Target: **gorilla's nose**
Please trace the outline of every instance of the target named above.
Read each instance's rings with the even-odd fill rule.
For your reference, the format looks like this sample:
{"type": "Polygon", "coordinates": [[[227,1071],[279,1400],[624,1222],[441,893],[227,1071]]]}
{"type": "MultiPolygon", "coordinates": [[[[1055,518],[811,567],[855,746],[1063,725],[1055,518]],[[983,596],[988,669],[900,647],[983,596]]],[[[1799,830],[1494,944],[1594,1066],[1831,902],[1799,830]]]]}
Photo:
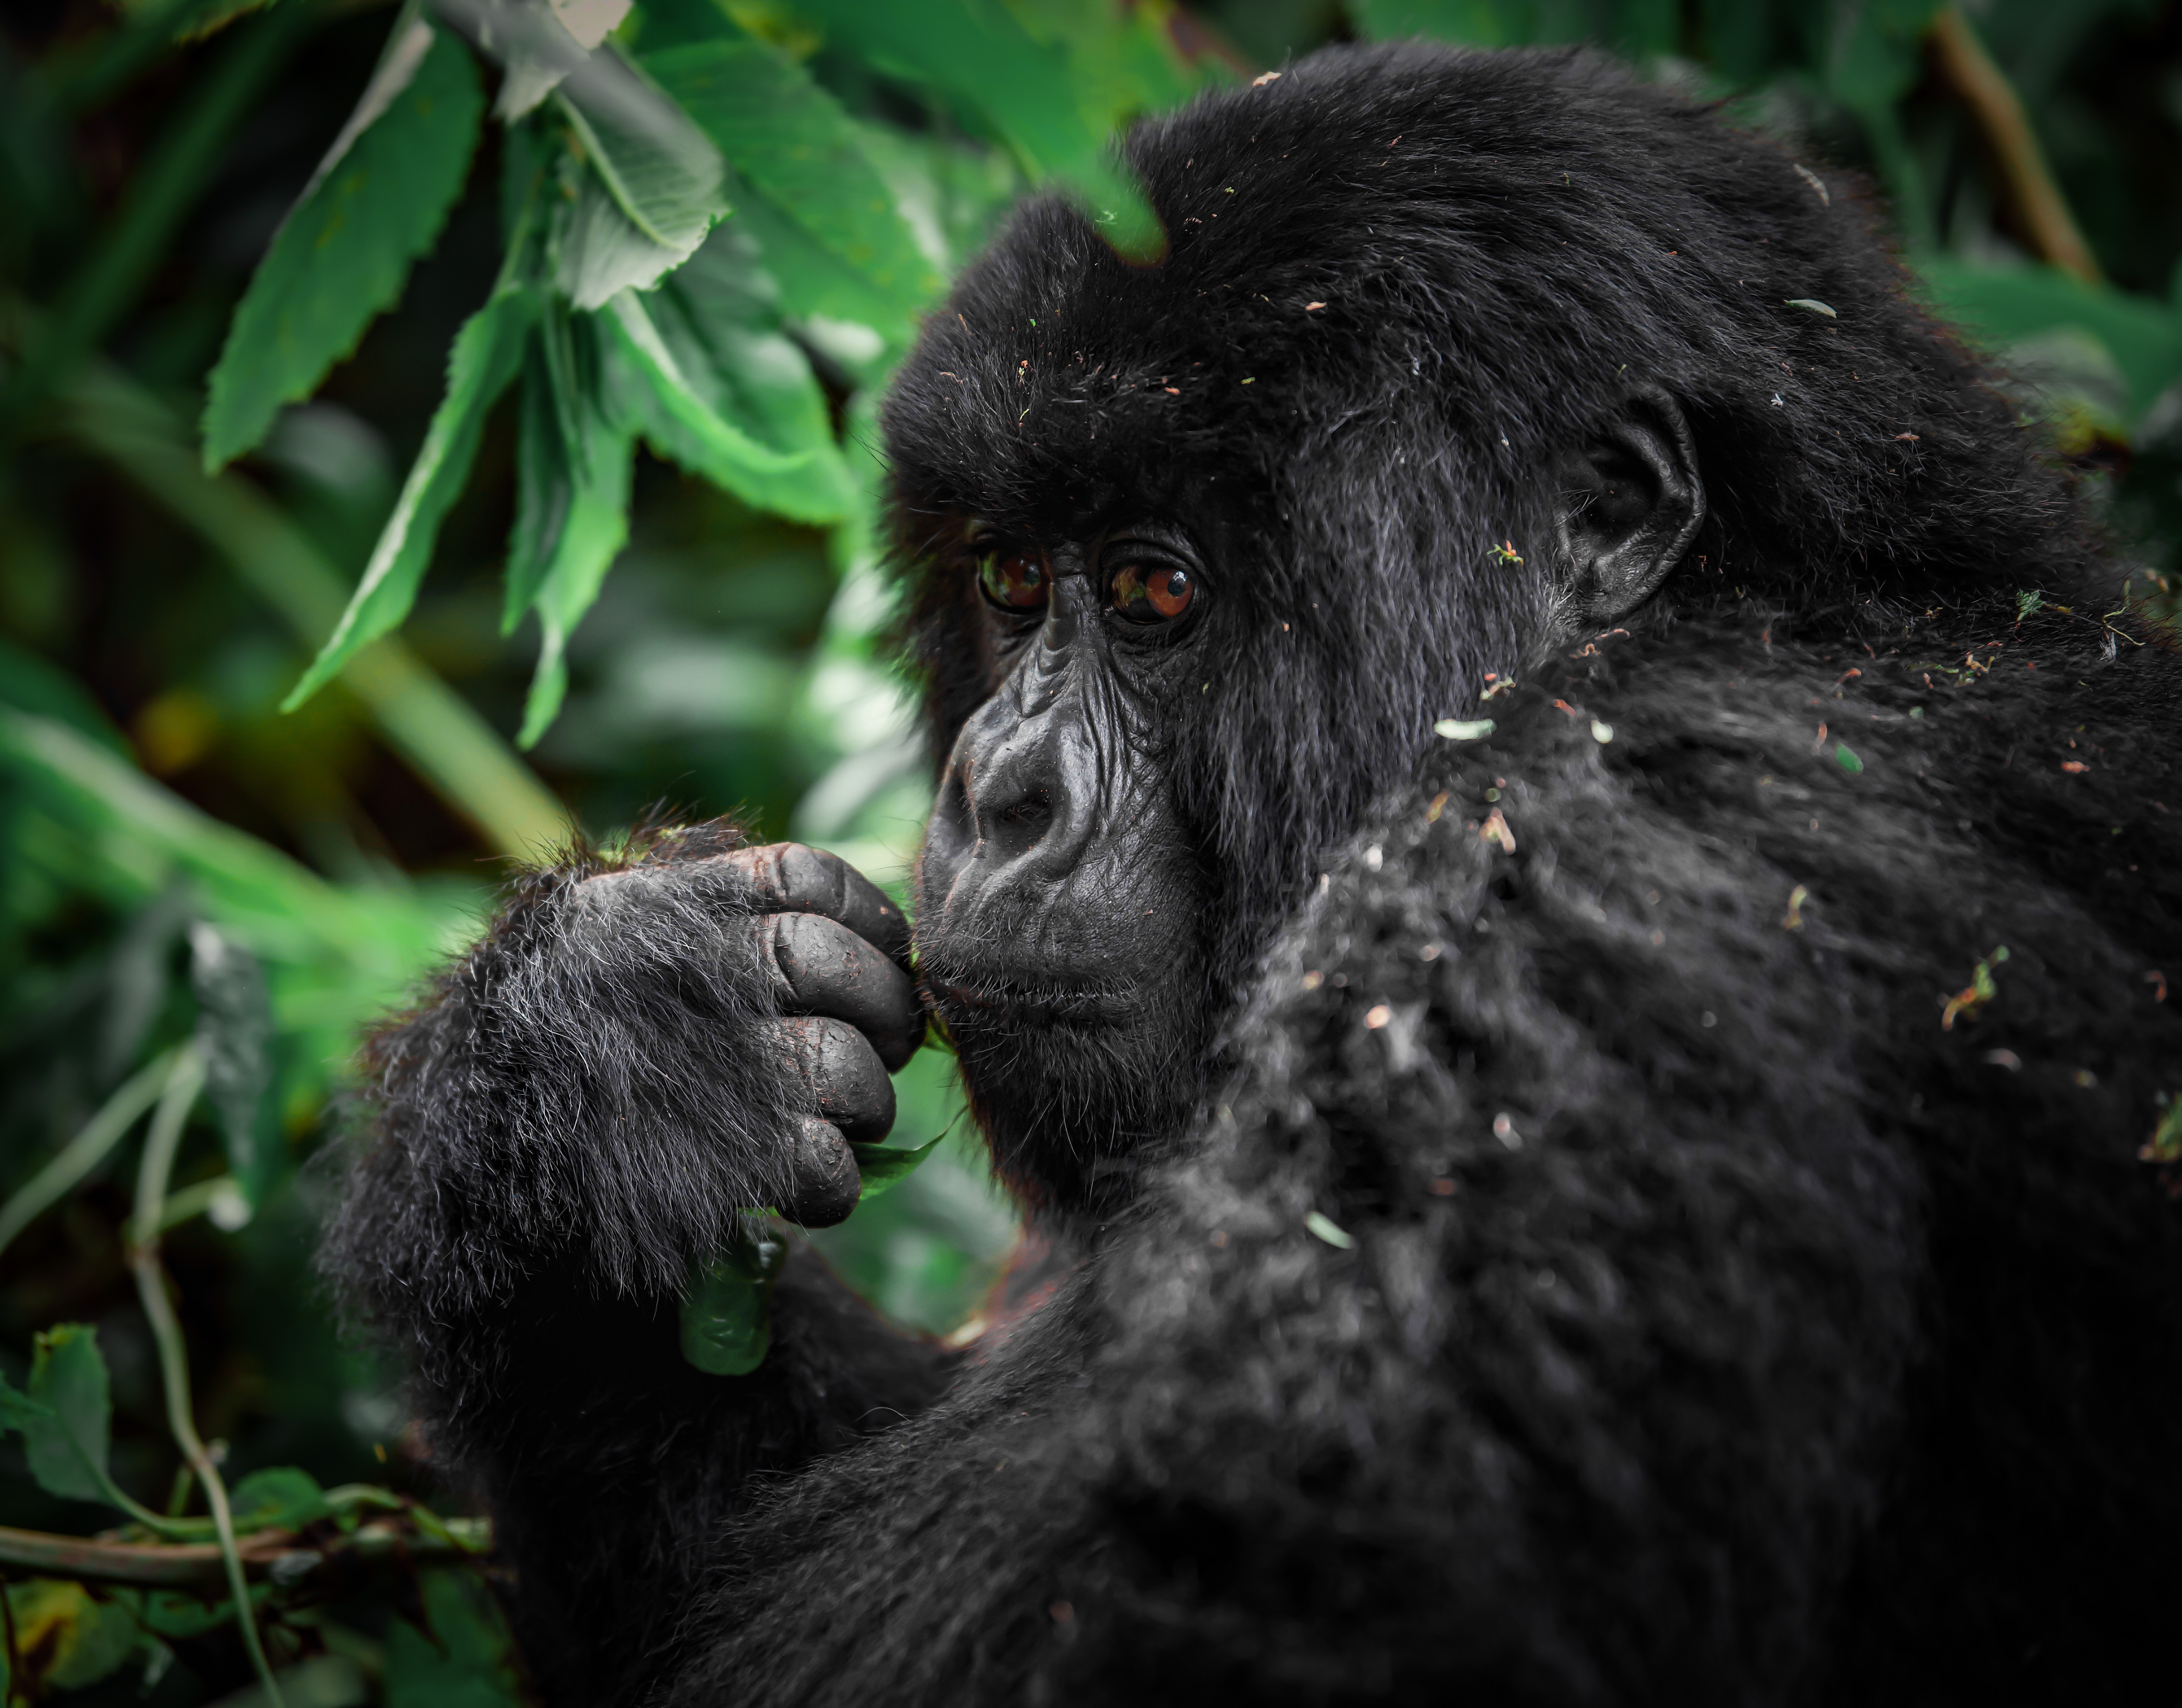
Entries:
{"type": "Polygon", "coordinates": [[[927,837],[925,882],[940,879],[950,906],[976,891],[996,898],[1055,884],[1080,862],[1094,824],[1099,793],[1097,742],[1081,679],[1079,619],[1074,611],[1056,607],[1006,685],[972,716],[958,737],[927,837]]]}

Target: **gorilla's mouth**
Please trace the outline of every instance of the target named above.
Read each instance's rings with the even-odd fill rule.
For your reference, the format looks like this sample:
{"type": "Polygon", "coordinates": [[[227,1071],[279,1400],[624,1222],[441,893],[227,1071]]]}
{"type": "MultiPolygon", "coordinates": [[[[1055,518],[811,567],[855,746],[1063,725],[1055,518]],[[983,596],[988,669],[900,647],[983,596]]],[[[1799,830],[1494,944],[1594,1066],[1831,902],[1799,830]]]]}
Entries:
{"type": "Polygon", "coordinates": [[[1107,982],[1075,977],[1043,967],[1033,980],[1001,970],[939,965],[927,959],[921,970],[920,990],[928,1005],[947,1021],[991,1022],[1000,1019],[1037,1026],[1060,1024],[1111,1026],[1134,1016],[1143,1004],[1133,994],[1107,982]]]}

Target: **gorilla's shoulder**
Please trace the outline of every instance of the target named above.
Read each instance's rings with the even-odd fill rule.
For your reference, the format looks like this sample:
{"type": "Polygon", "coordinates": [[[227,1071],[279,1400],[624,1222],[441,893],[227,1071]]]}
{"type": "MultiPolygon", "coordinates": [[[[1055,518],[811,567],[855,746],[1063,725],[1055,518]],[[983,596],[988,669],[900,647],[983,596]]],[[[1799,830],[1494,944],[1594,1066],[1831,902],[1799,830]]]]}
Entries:
{"type": "Polygon", "coordinates": [[[1876,1134],[1888,1148],[1922,1153],[1971,1131],[2099,1156],[2105,1169],[2131,1169],[2151,1117],[2153,1064],[2182,1059],[2182,1012],[2157,998],[2182,947],[2182,780],[2169,741],[2178,661],[2150,648],[2110,652],[2095,624],[1973,618],[1965,634],[1917,634],[1891,649],[1852,638],[1792,641],[1753,613],[1575,641],[1437,744],[1414,785],[1334,856],[1269,956],[1230,1033],[1238,1075],[1213,1125],[1254,1130],[1226,1166],[1304,1146],[1353,1202],[1421,1213],[1471,1168],[1509,1169],[1574,1144],[1651,1147],[1671,1125],[1682,1145],[1717,1123],[1715,1154],[1763,1173],[1780,1159],[1845,1158],[1876,1134]],[[1996,994],[1948,1009],[1983,970],[1996,994]]]}

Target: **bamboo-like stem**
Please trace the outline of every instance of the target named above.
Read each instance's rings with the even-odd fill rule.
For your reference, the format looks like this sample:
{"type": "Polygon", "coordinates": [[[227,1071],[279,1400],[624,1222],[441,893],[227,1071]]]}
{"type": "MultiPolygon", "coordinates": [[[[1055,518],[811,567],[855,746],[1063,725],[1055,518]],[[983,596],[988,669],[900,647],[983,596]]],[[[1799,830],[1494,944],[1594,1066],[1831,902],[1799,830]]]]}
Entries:
{"type": "Polygon", "coordinates": [[[1975,34],[1958,4],[1949,4],[1936,15],[1927,35],[1936,68],[1967,108],[1994,158],[2002,177],[2004,200],[2038,257],[2093,285],[2103,283],[2102,272],[2060,190],[2017,91],[1975,34]]]}
{"type": "Polygon", "coordinates": [[[145,1141],[130,1227],[130,1259],[144,1310],[158,1346],[170,1433],[202,1485],[218,1534],[217,1547],[235,1605],[238,1626],[271,1708],[284,1708],[284,1700],[258,1630],[224,1479],[196,1429],[191,1411],[186,1343],[168,1293],[168,1280],[161,1261],[159,1239],[168,1184],[186,1118],[203,1086],[205,1072],[202,1054],[193,1044],[177,1054],[145,1141]]]}

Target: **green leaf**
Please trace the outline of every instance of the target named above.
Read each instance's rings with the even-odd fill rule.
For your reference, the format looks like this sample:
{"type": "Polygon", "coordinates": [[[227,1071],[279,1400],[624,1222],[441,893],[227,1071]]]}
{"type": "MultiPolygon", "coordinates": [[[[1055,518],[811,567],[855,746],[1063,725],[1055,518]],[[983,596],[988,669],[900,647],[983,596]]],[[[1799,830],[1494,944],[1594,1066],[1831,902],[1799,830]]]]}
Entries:
{"type": "Polygon", "coordinates": [[[406,12],[355,112],[277,233],[236,311],[220,359],[211,374],[204,423],[206,467],[212,472],[261,442],[282,404],[307,398],[333,365],[352,351],[367,325],[399,298],[413,261],[431,247],[464,183],[479,125],[483,101],[475,68],[460,41],[406,12]]]}
{"type": "Polygon", "coordinates": [[[726,322],[691,316],[672,297],[654,308],[631,291],[615,297],[601,322],[612,332],[619,356],[640,383],[627,389],[627,406],[661,452],[757,507],[815,524],[839,521],[850,503],[847,475],[831,443],[821,395],[800,351],[778,334],[755,334],[726,322]],[[804,447],[791,453],[772,450],[723,417],[737,379],[745,401],[771,414],[776,429],[806,440],[804,447]]]}
{"type": "Polygon", "coordinates": [[[680,1345],[686,1361],[703,1373],[718,1375],[742,1375],[760,1366],[770,1344],[770,1300],[773,1285],[788,1253],[785,1241],[770,1229],[757,1224],[742,1228],[723,1254],[694,1275],[680,1309],[680,1345]]]}
{"type": "Polygon", "coordinates": [[[275,1467],[258,1470],[242,1479],[229,1493],[234,1523],[238,1531],[273,1528],[295,1529],[322,1515],[327,1510],[321,1485],[308,1473],[294,1467],[275,1467]]]}
{"type": "Polygon", "coordinates": [[[1989,350],[2019,345],[2062,329],[2081,329],[2109,351],[2127,384],[2129,413],[2137,420],[2182,373],[2182,312],[2148,297],[2107,287],[2090,285],[2056,268],[2042,267],[1992,268],[1944,257],[1921,260],[1916,271],[1941,312],[1963,323],[1989,350]]]}
{"type": "Polygon", "coordinates": [[[956,0],[908,7],[892,0],[801,0],[796,11],[828,26],[831,44],[872,60],[908,68],[984,116],[1034,180],[1060,180],[1073,185],[1088,200],[1089,215],[1122,252],[1144,257],[1159,252],[1164,235],[1140,188],[1110,152],[1107,128],[1084,113],[1069,56],[1061,45],[1034,40],[1011,9],[991,0],[956,0]]]}
{"type": "Polygon", "coordinates": [[[10,1644],[24,1659],[27,1676],[16,1681],[24,1694],[7,1700],[44,1700],[47,1691],[75,1691],[114,1673],[145,1645],[146,1637],[131,1615],[136,1602],[133,1593],[106,1591],[96,1597],[78,1583],[36,1578],[6,1586],[10,1644]]]}
{"type": "Polygon", "coordinates": [[[557,282],[577,308],[596,309],[624,288],[647,288],[695,252],[715,222],[729,212],[723,193],[724,166],[716,146],[672,102],[625,61],[606,50],[593,57],[586,69],[598,75],[572,80],[552,97],[585,166],[574,201],[566,203],[556,231],[557,282]]]}
{"type": "Polygon", "coordinates": [[[753,41],[717,41],[679,47],[646,58],[645,68],[707,134],[748,186],[907,316],[936,294],[940,282],[895,207],[894,198],[861,144],[856,129],[834,100],[795,62],[768,44],[753,41]]]}
{"type": "Polygon", "coordinates": [[[201,920],[190,927],[192,988],[199,1006],[196,1044],[205,1065],[207,1094],[218,1117],[231,1174],[253,1208],[259,1201],[272,1149],[267,1094],[272,1078],[269,1054],[272,1024],[263,970],[253,955],[201,920]]]}
{"type": "Polygon", "coordinates": [[[550,728],[566,694],[566,640],[593,602],[627,536],[627,508],[635,434],[601,384],[595,318],[572,314],[557,303],[540,329],[534,352],[527,363],[518,451],[521,485],[507,573],[506,620],[511,627],[526,609],[537,611],[542,644],[518,743],[529,748],[550,728]]]}
{"type": "Polygon", "coordinates": [[[63,1324],[40,1333],[36,1340],[27,1397],[44,1415],[25,1416],[19,1405],[10,1408],[22,1433],[31,1475],[47,1492],[65,1498],[102,1502],[108,1501],[111,1408],[109,1377],[92,1326],[63,1324]]]}
{"type": "Polygon", "coordinates": [[[424,1620],[423,1628],[405,1617],[390,1620],[385,1647],[385,1708],[524,1708],[512,1641],[498,1605],[480,1574],[464,1567],[426,1567],[415,1578],[424,1620]]]}
{"type": "Polygon", "coordinates": [[[440,523],[466,482],[486,414],[518,368],[527,334],[539,311],[538,294],[522,283],[503,280],[484,307],[462,327],[451,350],[447,390],[348,606],[318,656],[281,705],[291,712],[324,685],[362,647],[396,627],[407,614],[429,560],[440,523]]]}
{"type": "Polygon", "coordinates": [[[878,1196],[913,1173],[943,1140],[936,1138],[920,1147],[908,1147],[867,1144],[850,1146],[862,1180],[858,1202],[878,1196]]]}

